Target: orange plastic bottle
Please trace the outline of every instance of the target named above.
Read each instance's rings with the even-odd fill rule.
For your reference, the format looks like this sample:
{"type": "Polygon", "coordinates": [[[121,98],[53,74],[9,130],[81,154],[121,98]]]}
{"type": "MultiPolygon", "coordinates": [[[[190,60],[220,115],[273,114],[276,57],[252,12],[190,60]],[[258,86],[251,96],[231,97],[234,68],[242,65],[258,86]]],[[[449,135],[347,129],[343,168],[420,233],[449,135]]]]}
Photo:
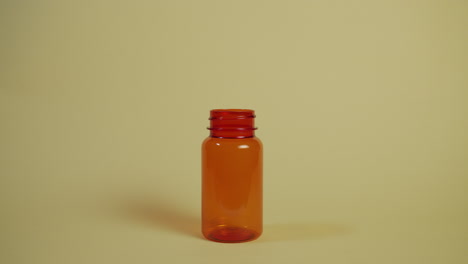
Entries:
{"type": "Polygon", "coordinates": [[[254,124],[254,111],[246,109],[216,109],[211,111],[210,121],[211,125],[208,129],[211,131],[210,136],[202,143],[202,232],[207,239],[218,242],[230,243],[251,241],[259,237],[262,232],[262,143],[254,134],[255,129],[254,124]]]}

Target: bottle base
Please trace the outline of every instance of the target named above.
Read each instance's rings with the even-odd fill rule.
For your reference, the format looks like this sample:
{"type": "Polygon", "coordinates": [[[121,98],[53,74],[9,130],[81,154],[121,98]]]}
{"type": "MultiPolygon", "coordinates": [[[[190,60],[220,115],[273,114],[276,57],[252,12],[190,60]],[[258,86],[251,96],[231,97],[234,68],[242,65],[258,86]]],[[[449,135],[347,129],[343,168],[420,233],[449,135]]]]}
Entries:
{"type": "Polygon", "coordinates": [[[228,243],[238,243],[251,241],[257,239],[260,235],[259,233],[247,228],[235,226],[228,226],[222,225],[224,226],[219,226],[213,229],[206,234],[204,234],[206,238],[210,240],[215,242],[228,243]]]}

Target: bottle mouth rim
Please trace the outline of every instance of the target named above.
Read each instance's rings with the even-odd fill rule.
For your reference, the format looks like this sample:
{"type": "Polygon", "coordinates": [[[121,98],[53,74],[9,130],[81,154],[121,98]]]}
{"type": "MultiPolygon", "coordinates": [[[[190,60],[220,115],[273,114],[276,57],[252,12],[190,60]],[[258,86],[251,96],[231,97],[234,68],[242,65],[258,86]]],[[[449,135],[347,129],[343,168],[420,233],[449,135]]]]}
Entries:
{"type": "Polygon", "coordinates": [[[252,113],[255,111],[251,109],[212,109],[211,112],[226,112],[241,113],[243,112],[248,113],[252,113]]]}
{"type": "Polygon", "coordinates": [[[246,119],[255,118],[254,110],[248,109],[212,109],[210,115],[209,120],[235,120],[246,119]]]}
{"type": "Polygon", "coordinates": [[[245,128],[239,127],[241,128],[237,127],[238,128],[234,127],[230,128],[222,127],[207,127],[208,130],[216,130],[221,131],[219,130],[226,131],[242,131],[255,130],[259,129],[256,127],[243,127],[245,128]]]}

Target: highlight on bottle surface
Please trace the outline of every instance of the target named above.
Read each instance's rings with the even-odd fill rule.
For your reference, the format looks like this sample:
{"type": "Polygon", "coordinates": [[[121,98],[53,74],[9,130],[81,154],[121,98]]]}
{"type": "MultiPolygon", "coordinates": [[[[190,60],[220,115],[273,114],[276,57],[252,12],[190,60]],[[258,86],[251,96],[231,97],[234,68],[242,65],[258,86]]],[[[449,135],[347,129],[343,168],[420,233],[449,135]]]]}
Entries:
{"type": "Polygon", "coordinates": [[[262,192],[263,150],[261,141],[255,136],[254,111],[249,109],[213,109],[210,116],[210,136],[203,141],[202,148],[202,233],[207,239],[218,242],[230,243],[251,241],[259,237],[262,232],[262,192]]]}

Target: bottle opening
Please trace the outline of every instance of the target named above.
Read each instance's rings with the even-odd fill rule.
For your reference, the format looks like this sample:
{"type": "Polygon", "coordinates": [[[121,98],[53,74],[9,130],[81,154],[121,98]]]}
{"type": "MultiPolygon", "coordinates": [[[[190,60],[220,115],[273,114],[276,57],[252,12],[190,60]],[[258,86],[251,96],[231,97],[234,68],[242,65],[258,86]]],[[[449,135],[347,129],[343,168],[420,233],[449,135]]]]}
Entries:
{"type": "Polygon", "coordinates": [[[245,138],[254,136],[254,132],[257,128],[254,127],[254,121],[255,115],[254,110],[246,109],[214,109],[210,111],[210,127],[207,129],[211,130],[211,136],[221,138],[245,138]]]}

